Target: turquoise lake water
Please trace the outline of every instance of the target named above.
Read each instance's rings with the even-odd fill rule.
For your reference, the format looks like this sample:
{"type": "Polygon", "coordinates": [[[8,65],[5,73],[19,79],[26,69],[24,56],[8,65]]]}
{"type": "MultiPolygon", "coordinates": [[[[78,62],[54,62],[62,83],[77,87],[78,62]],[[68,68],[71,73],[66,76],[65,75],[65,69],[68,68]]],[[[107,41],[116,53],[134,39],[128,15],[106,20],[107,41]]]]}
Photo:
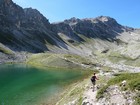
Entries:
{"type": "Polygon", "coordinates": [[[47,103],[47,102],[51,96],[52,98],[56,93],[60,93],[64,88],[66,86],[73,82],[83,78],[88,74],[87,72],[78,70],[64,70],[46,69],[39,69],[32,67],[31,67],[24,65],[0,65],[0,105],[37,105],[40,103],[47,103]]]}

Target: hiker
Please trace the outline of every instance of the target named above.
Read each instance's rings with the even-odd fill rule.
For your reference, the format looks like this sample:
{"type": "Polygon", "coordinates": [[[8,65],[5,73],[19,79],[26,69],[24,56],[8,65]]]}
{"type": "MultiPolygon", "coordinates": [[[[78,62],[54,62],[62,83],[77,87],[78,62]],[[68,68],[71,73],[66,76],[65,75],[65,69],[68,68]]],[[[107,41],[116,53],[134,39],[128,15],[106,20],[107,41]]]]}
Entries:
{"type": "Polygon", "coordinates": [[[96,80],[98,80],[97,76],[96,78],[96,73],[93,73],[95,74],[91,77],[91,81],[93,85],[93,92],[95,87],[96,83],[96,80]]]}

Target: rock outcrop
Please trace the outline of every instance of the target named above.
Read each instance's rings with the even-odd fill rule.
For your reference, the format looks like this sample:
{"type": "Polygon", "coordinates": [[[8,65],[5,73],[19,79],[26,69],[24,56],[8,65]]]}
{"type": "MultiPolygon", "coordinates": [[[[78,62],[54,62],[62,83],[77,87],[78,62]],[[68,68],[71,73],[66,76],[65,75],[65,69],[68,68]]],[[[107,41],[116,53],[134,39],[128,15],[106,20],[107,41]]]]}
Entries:
{"type": "Polygon", "coordinates": [[[55,24],[57,27],[58,32],[60,32],[68,36],[73,38],[73,36],[76,37],[78,37],[78,34],[80,34],[90,38],[98,38],[104,40],[113,41],[114,38],[114,41],[117,35],[118,37],[118,35],[126,30],[126,28],[117,23],[115,19],[105,16],[99,16],[101,17],[93,18],[89,18],[83,19],[79,20],[81,19],[72,18],[68,20],[63,21],[65,22],[55,23],[55,24]]]}
{"type": "Polygon", "coordinates": [[[53,27],[48,21],[39,11],[35,9],[29,8],[24,9],[12,2],[12,0],[1,0],[0,3],[0,42],[11,49],[15,51],[19,51],[38,52],[42,52],[48,50],[46,46],[45,47],[46,42],[47,42],[53,45],[59,46],[61,46],[60,44],[58,45],[57,42],[63,43],[63,42],[59,36],[54,32],[52,31],[52,27],[53,27]]]}

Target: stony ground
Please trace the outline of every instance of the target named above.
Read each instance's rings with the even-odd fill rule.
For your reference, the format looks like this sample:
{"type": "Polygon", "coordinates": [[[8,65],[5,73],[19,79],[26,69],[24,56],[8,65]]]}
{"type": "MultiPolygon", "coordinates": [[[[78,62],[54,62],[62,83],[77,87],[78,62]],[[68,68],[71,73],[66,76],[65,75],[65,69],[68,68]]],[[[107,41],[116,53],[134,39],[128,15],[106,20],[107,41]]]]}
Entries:
{"type": "Polygon", "coordinates": [[[20,52],[16,52],[12,54],[10,54],[8,55],[0,52],[0,64],[7,63],[18,63],[25,62],[28,57],[29,56],[31,55],[25,52],[22,52],[18,53],[20,52]]]}
{"type": "Polygon", "coordinates": [[[97,93],[97,89],[96,86],[94,90],[93,87],[94,86],[89,86],[91,87],[87,88],[83,96],[84,98],[82,99],[84,99],[82,103],[82,105],[98,105],[98,103],[96,97],[97,93]]]}
{"type": "MultiPolygon", "coordinates": [[[[117,85],[113,86],[112,86],[108,88],[106,93],[105,93],[106,95],[107,96],[98,100],[96,98],[97,93],[98,89],[95,89],[93,92],[93,88],[92,85],[89,89],[88,87],[87,89],[83,95],[84,99],[82,103],[82,105],[133,105],[134,100],[132,98],[133,93],[126,93],[121,91],[117,85]]],[[[77,105],[75,104],[70,104],[73,105],[77,105]]]]}
{"type": "MultiPolygon", "coordinates": [[[[135,101],[132,97],[136,96],[134,95],[136,94],[129,91],[122,91],[121,87],[117,85],[113,85],[108,87],[104,93],[104,96],[106,97],[103,97],[98,100],[97,100],[96,96],[99,89],[102,83],[100,82],[99,81],[93,90],[93,87],[91,83],[90,81],[87,86],[83,95],[83,100],[82,105],[133,105],[135,101]]],[[[112,73],[102,73],[102,72],[98,74],[99,77],[106,76],[106,78],[110,78],[112,77],[112,73]]],[[[106,82],[105,78],[103,82],[106,83],[107,81],[106,82]]],[[[75,105],[77,104],[72,104],[75,105]]]]}

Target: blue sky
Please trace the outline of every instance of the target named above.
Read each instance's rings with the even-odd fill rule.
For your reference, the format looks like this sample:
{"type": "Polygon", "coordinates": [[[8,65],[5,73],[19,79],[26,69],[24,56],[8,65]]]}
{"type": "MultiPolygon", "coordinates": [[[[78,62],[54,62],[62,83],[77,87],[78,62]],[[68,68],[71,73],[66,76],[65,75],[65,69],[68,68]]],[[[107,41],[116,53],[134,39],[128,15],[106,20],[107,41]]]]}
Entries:
{"type": "Polygon", "coordinates": [[[94,18],[102,15],[105,16],[109,16],[117,20],[118,22],[119,23],[123,25],[132,27],[136,28],[140,28],[140,0],[12,0],[19,5],[24,8],[31,7],[38,10],[51,22],[55,22],[62,21],[69,18],[74,17],[82,19],[83,18],[94,18]]]}

